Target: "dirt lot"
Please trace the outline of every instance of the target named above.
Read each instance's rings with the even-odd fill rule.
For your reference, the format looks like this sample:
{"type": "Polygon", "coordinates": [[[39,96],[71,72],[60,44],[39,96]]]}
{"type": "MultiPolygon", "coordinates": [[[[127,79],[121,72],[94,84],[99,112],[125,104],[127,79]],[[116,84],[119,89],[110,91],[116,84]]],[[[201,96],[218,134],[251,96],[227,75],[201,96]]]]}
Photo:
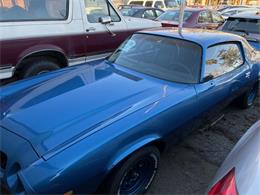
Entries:
{"type": "Polygon", "coordinates": [[[148,192],[150,194],[176,194],[180,195],[189,194],[203,194],[205,193],[210,182],[214,176],[218,168],[221,164],[234,145],[250,126],[260,119],[260,94],[259,94],[254,106],[246,110],[242,110],[232,105],[225,110],[223,118],[210,128],[203,130],[194,132],[187,137],[181,142],[177,146],[169,148],[162,156],[159,173],[155,179],[155,181],[148,192]]]}
{"type": "Polygon", "coordinates": [[[175,194],[179,195],[192,194],[204,194],[210,181],[223,161],[234,145],[250,126],[258,120],[260,120],[260,93],[254,106],[247,110],[243,110],[231,105],[225,110],[223,118],[210,128],[196,131],[191,134],[176,146],[171,147],[163,153],[160,166],[159,172],[147,194],[175,194]]]}

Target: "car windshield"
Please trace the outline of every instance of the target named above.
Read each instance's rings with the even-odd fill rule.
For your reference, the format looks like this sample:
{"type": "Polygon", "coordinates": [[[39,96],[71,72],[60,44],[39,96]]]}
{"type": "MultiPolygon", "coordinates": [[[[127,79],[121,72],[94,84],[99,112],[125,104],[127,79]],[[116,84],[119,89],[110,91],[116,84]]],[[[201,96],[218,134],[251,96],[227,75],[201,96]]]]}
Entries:
{"type": "MultiPolygon", "coordinates": [[[[177,11],[169,11],[165,12],[161,15],[158,18],[159,21],[165,20],[166,21],[174,21],[178,22],[179,20],[179,14],[180,12],[176,10],[177,11]]],[[[192,13],[191,11],[185,11],[184,14],[184,19],[182,20],[186,21],[191,17],[192,13]]]]}
{"type": "Polygon", "coordinates": [[[202,51],[200,46],[194,43],[188,41],[167,37],[145,34],[134,34],[131,38],[123,43],[113,54],[108,60],[110,62],[136,71],[142,73],[161,79],[174,82],[185,83],[194,83],[198,82],[199,78],[199,72],[200,68],[202,51]]]}
{"type": "Polygon", "coordinates": [[[123,14],[121,15],[128,16],[134,16],[138,11],[138,9],[132,8],[123,8],[119,11],[123,14]]]}
{"type": "Polygon", "coordinates": [[[223,25],[223,30],[230,31],[243,32],[247,34],[248,33],[260,34],[260,19],[255,19],[237,18],[229,18],[226,22],[224,26],[223,25]]]}

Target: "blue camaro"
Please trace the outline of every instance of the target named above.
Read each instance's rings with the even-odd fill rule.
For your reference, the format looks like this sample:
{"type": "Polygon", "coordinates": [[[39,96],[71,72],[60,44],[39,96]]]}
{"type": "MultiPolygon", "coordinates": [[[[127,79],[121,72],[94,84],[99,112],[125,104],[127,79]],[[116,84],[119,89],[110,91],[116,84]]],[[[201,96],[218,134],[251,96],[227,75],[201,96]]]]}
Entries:
{"type": "Polygon", "coordinates": [[[126,41],[106,60],[95,66],[81,65],[42,75],[1,88],[1,125],[0,129],[1,143],[0,151],[1,157],[1,169],[0,174],[1,180],[11,193],[23,193],[56,194],[91,193],[98,192],[115,194],[132,194],[145,192],[151,183],[157,171],[160,155],[168,142],[172,143],[210,119],[227,104],[236,99],[240,106],[244,108],[250,107],[254,101],[259,87],[259,58],[243,37],[222,32],[190,29],[184,29],[181,35],[174,29],[157,29],[135,33],[126,41]]]}

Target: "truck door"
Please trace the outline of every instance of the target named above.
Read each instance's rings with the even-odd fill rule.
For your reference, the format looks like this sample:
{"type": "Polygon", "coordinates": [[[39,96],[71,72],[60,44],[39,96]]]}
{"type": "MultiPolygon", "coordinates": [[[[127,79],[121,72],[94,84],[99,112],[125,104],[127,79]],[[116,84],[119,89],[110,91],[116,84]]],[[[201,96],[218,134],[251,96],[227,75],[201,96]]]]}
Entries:
{"type": "Polygon", "coordinates": [[[125,22],[120,15],[108,0],[83,0],[82,4],[84,9],[83,10],[83,15],[85,24],[86,36],[87,60],[90,58],[97,58],[104,55],[108,55],[109,53],[114,51],[125,39],[127,35],[126,30],[127,30],[127,26],[125,22]]]}

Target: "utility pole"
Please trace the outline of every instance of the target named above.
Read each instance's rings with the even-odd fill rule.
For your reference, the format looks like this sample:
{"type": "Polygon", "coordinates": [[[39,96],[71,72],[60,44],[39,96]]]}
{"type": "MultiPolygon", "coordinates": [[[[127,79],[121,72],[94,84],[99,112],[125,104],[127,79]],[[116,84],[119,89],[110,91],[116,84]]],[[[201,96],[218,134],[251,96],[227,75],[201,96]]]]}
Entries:
{"type": "Polygon", "coordinates": [[[186,1],[187,0],[181,0],[180,8],[179,19],[178,32],[181,36],[182,34],[183,22],[184,16],[184,12],[186,1]]]}

